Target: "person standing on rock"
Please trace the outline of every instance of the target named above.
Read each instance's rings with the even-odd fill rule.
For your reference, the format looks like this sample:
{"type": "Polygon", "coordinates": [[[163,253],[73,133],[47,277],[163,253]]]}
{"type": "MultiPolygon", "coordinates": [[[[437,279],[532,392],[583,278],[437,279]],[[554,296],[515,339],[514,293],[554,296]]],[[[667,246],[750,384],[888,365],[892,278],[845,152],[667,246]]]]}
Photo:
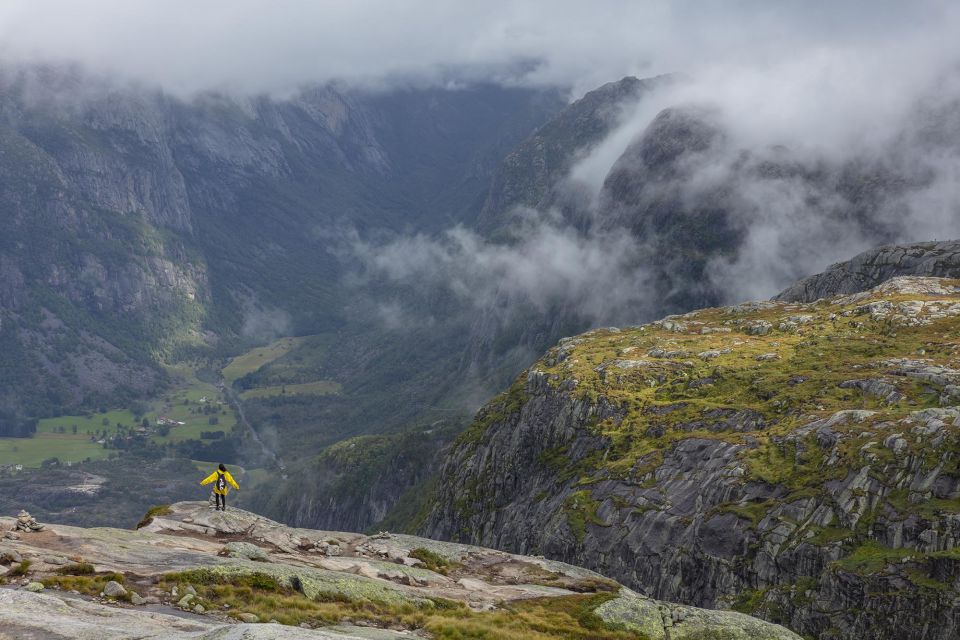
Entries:
{"type": "Polygon", "coordinates": [[[216,499],[216,510],[226,511],[226,497],[229,491],[229,485],[238,490],[240,487],[226,468],[224,464],[220,463],[217,470],[201,481],[200,485],[206,485],[212,482],[215,483],[213,489],[216,499]]]}

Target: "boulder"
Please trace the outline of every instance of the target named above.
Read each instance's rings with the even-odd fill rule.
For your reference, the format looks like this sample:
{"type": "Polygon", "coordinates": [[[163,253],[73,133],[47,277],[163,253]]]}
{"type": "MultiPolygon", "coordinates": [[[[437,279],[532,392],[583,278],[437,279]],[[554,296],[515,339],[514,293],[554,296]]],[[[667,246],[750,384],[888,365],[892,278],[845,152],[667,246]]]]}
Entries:
{"type": "Polygon", "coordinates": [[[115,581],[110,581],[104,586],[103,592],[104,596],[112,598],[119,598],[127,595],[127,590],[122,585],[115,581]]]}
{"type": "Polygon", "coordinates": [[[0,553],[0,563],[20,563],[23,559],[21,554],[15,549],[7,549],[0,553]]]}

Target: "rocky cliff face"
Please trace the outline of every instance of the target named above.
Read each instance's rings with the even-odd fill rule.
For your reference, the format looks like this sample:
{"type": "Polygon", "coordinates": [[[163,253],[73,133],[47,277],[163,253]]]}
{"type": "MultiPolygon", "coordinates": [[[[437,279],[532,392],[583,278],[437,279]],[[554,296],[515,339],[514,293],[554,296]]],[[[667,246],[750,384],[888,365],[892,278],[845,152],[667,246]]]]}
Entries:
{"type": "Polygon", "coordinates": [[[910,275],[955,278],[960,277],[960,241],[946,241],[884,246],[864,252],[848,261],[835,264],[822,273],[805,278],[776,296],[775,300],[790,302],[812,302],[821,298],[856,293],[872,288],[895,276],[910,275]]]}
{"type": "Polygon", "coordinates": [[[551,206],[559,206],[572,216],[581,215],[576,210],[585,204],[573,193],[563,190],[561,184],[577,160],[590,152],[595,145],[603,141],[618,123],[623,109],[628,108],[674,80],[670,75],[643,79],[628,77],[599,87],[573,102],[541,126],[507,155],[495,173],[477,226],[485,232],[496,236],[516,221],[517,210],[524,208],[545,209],[551,206]]]}
{"type": "Polygon", "coordinates": [[[392,524],[383,522],[392,510],[394,519],[416,518],[425,501],[422,494],[425,484],[436,475],[443,457],[441,453],[453,435],[448,432],[427,432],[417,431],[390,435],[360,436],[343,440],[326,448],[317,458],[298,463],[289,471],[292,481],[271,483],[261,486],[251,502],[245,503],[258,512],[281,514],[284,520],[294,526],[328,529],[341,528],[357,531],[365,531],[375,526],[389,528],[392,524]]]}
{"type": "Polygon", "coordinates": [[[3,231],[0,235],[0,344],[5,373],[1,407],[29,415],[116,404],[149,392],[165,381],[159,362],[172,354],[249,334],[247,320],[262,310],[283,309],[289,329],[315,333],[341,326],[358,292],[340,281],[350,241],[341,231],[432,229],[476,216],[492,170],[512,146],[563,105],[557,92],[474,87],[461,91],[415,90],[375,93],[330,86],[307,88],[288,99],[242,98],[209,94],[185,101],[141,87],[112,84],[68,69],[6,68],[0,71],[0,203],[3,231]]]}
{"type": "MultiPolygon", "coordinates": [[[[131,639],[398,640],[405,638],[444,637],[551,638],[674,640],[800,640],[787,629],[739,613],[710,611],[655,601],[637,594],[593,572],[556,562],[407,536],[375,535],[294,529],[241,510],[217,512],[202,503],[180,503],[151,510],[138,531],[45,525],[42,530],[11,533],[0,541],[0,580],[0,625],[11,638],[131,639]]],[[[0,517],[0,527],[10,528],[16,520],[0,517]]]]}
{"type": "MultiPolygon", "coordinates": [[[[508,154],[494,174],[476,227],[488,240],[506,245],[523,241],[524,235],[540,222],[532,212],[557,214],[559,222],[584,233],[588,233],[595,220],[591,212],[593,195],[570,181],[570,171],[611,134],[623,120],[624,113],[677,80],[670,75],[641,79],[629,77],[601,86],[568,105],[536,130],[508,154]]],[[[506,287],[471,318],[466,351],[462,359],[462,369],[487,380],[495,388],[510,378],[558,337],[585,330],[584,310],[561,297],[547,310],[529,303],[522,293],[513,293],[506,287]]]]}
{"type": "MultiPolygon", "coordinates": [[[[935,184],[937,158],[954,153],[957,131],[949,114],[917,105],[912,115],[881,149],[832,155],[747,140],[729,123],[745,114],[729,114],[710,104],[677,103],[664,108],[630,141],[610,167],[597,193],[571,176],[571,170],[598,148],[638,104],[661,104],[659,89],[684,80],[676,78],[624,79],[591,92],[556,115],[514,150],[496,173],[479,225],[489,239],[508,245],[527,231],[558,225],[586,243],[625,236],[635,240],[620,277],[635,282],[635,291],[650,291],[643,301],[631,303],[631,322],[775,292],[833,260],[850,255],[851,247],[867,247],[917,237],[923,194],[935,184]]],[[[518,369],[522,360],[542,351],[561,335],[576,333],[596,324],[622,322],[624,313],[565,299],[532,305],[528,295],[505,288],[473,319],[465,364],[484,373],[518,369]]]]}
{"type": "Polygon", "coordinates": [[[948,639],[960,631],[960,471],[956,465],[960,448],[960,281],[904,277],[860,293],[807,303],[765,302],[698,311],[633,328],[596,330],[561,342],[478,414],[476,421],[451,449],[437,485],[434,507],[423,530],[427,535],[560,559],[597,569],[650,596],[755,613],[817,638],[948,639]]]}

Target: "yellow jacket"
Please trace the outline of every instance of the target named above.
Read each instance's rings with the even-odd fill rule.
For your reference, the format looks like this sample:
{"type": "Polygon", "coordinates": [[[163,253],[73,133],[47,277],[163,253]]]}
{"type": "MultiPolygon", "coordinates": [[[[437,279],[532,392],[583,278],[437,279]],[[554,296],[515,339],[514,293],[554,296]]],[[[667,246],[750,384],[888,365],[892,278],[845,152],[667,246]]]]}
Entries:
{"type": "MultiPolygon", "coordinates": [[[[239,490],[239,486],[230,473],[228,471],[222,472],[228,485],[222,490],[214,487],[213,492],[222,495],[227,495],[229,491],[229,485],[232,485],[235,489],[239,490]]],[[[205,485],[216,481],[218,476],[221,472],[217,470],[201,481],[200,485],[205,485]]]]}

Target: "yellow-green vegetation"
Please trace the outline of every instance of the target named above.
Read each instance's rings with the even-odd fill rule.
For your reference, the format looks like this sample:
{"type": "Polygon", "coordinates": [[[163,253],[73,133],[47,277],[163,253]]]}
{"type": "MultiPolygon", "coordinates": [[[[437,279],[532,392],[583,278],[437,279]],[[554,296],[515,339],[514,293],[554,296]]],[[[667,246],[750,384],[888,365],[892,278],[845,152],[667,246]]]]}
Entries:
{"type": "MultiPolygon", "coordinates": [[[[126,579],[122,574],[109,572],[95,575],[84,574],[74,575],[55,575],[42,578],[40,582],[47,588],[55,587],[67,591],[75,591],[88,596],[98,596],[104,589],[108,582],[113,581],[122,585],[126,579]]],[[[130,594],[121,596],[117,599],[129,600],[130,594]]]]}
{"type": "Polygon", "coordinates": [[[224,379],[229,384],[246,375],[254,372],[290,352],[302,342],[304,338],[286,337],[275,341],[271,344],[256,348],[234,358],[230,362],[223,370],[224,379]]]}
{"type": "Polygon", "coordinates": [[[289,395],[329,395],[338,393],[342,390],[340,383],[328,380],[322,380],[313,382],[297,384],[290,384],[257,388],[245,391],[241,394],[244,399],[250,399],[289,395]]]}
{"type": "Polygon", "coordinates": [[[75,425],[79,434],[87,435],[91,433],[106,431],[110,433],[116,432],[116,424],[131,425],[137,423],[132,411],[119,409],[101,413],[96,413],[78,416],[64,416],[42,419],[38,422],[37,435],[44,434],[72,433],[75,425]]]}
{"type": "Polygon", "coordinates": [[[760,502],[732,503],[721,505],[717,510],[723,512],[731,512],[748,521],[755,527],[757,526],[769,510],[775,504],[770,501],[764,501],[760,502]]]}
{"type": "MultiPolygon", "coordinates": [[[[911,358],[946,366],[960,366],[960,316],[952,315],[899,324],[889,317],[873,317],[866,305],[882,299],[891,303],[939,302],[941,309],[960,302],[958,297],[894,293],[807,305],[771,303],[705,310],[622,331],[597,330],[556,346],[534,367],[553,387],[572,386],[574,396],[623,408],[622,418],[604,420],[593,427],[611,442],[604,456],[577,470],[581,485],[609,476],[640,479],[658,466],[661,453],[683,438],[697,437],[751,445],[742,457],[751,478],[788,487],[796,498],[818,490],[823,482],[859,464],[860,449],[869,440],[880,441],[898,428],[892,421],[924,408],[940,406],[938,393],[922,381],[897,374],[887,362],[897,358],[911,358]],[[832,427],[847,434],[840,446],[841,459],[827,467],[823,450],[813,441],[791,436],[798,427],[850,408],[869,410],[873,415],[855,417],[832,427]],[[891,402],[842,384],[850,380],[885,379],[903,396],[891,402]],[[738,413],[757,427],[734,431],[724,421],[738,413]]],[[[519,411],[525,399],[523,375],[512,388],[481,413],[461,441],[479,441],[487,427],[519,411]]],[[[756,521],[758,505],[731,505],[729,509],[756,521]]],[[[557,451],[543,463],[569,467],[564,451],[557,451]]],[[[589,509],[574,509],[575,519],[589,520],[589,509]]],[[[877,446],[880,462],[891,452],[877,446]]],[[[960,507],[953,503],[937,505],[948,510],[960,507]]]]}
{"type": "Polygon", "coordinates": [[[816,532],[814,536],[807,540],[811,543],[820,546],[824,546],[846,540],[854,536],[854,532],[849,529],[838,527],[825,527],[816,532]]]}
{"type": "Polygon", "coordinates": [[[95,573],[95,569],[92,564],[85,562],[78,562],[72,564],[66,565],[57,569],[56,572],[59,575],[70,576],[68,575],[77,576],[92,575],[95,573]]]}
{"type": "Polygon", "coordinates": [[[459,563],[450,560],[436,553],[424,548],[418,548],[413,550],[409,553],[409,557],[419,560],[423,563],[422,567],[426,569],[446,576],[451,570],[460,566],[459,563]]]}
{"type": "Polygon", "coordinates": [[[21,577],[29,574],[32,563],[31,559],[24,559],[18,564],[9,570],[6,575],[9,577],[21,577]]]}
{"type": "Polygon", "coordinates": [[[482,440],[487,428],[492,425],[503,422],[513,415],[517,414],[528,399],[528,395],[525,389],[525,382],[522,375],[511,386],[508,390],[500,394],[489,403],[480,411],[472,424],[458,438],[458,443],[475,444],[482,440]]]}
{"type": "Polygon", "coordinates": [[[852,553],[838,561],[837,565],[849,571],[862,574],[874,574],[884,569],[887,565],[919,554],[914,550],[903,548],[894,549],[886,547],[875,541],[867,541],[854,549],[852,553]]]}
{"type": "Polygon", "coordinates": [[[587,489],[576,492],[569,497],[564,504],[564,511],[567,517],[568,524],[578,541],[582,542],[586,534],[586,527],[588,523],[600,526],[608,526],[597,514],[598,504],[587,489]]]}
{"type": "MultiPolygon", "coordinates": [[[[592,486],[611,479],[653,489],[655,474],[667,452],[686,439],[697,438],[739,445],[737,479],[778,487],[773,498],[737,501],[713,507],[713,513],[733,513],[749,528],[769,530],[763,520],[770,514],[785,520],[778,507],[806,498],[822,499],[831,507],[826,485],[863,469],[881,499],[868,501],[863,489],[854,489],[852,497],[863,502],[856,526],[844,527],[836,520],[826,527],[790,522],[795,531],[789,544],[839,545],[848,556],[838,567],[857,572],[879,571],[888,560],[921,555],[914,551],[885,550],[870,543],[871,525],[882,512],[887,521],[914,516],[932,521],[960,511],[960,500],[897,489],[898,476],[890,471],[910,456],[918,465],[910,473],[960,475],[960,431],[948,425],[933,439],[911,434],[912,426],[930,419],[916,413],[959,404],[960,360],[960,280],[943,280],[937,285],[909,282],[861,294],[807,304],[768,302],[702,310],[637,327],[597,330],[562,341],[481,412],[458,442],[465,451],[485,438],[489,429],[511,428],[524,409],[531,389],[548,388],[589,404],[604,419],[588,418],[578,426],[604,438],[604,446],[574,460],[569,441],[539,453],[537,464],[571,491],[562,508],[571,532],[581,542],[593,527],[604,526],[592,486]]],[[[466,478],[453,506],[459,518],[482,506],[483,491],[473,488],[483,479],[466,478]]]]}
{"type": "Polygon", "coordinates": [[[307,336],[292,338],[282,338],[268,345],[258,347],[232,359],[222,372],[226,384],[232,385],[236,382],[244,389],[240,395],[247,400],[287,396],[308,395],[322,396],[336,394],[341,391],[341,385],[335,381],[321,378],[315,370],[328,346],[329,338],[325,336],[307,336]]]}
{"type": "Polygon", "coordinates": [[[165,431],[166,435],[156,434],[151,437],[154,441],[162,444],[187,440],[200,440],[204,432],[223,431],[225,435],[230,433],[236,424],[236,417],[232,408],[224,399],[215,385],[189,377],[183,380],[179,386],[154,405],[151,412],[147,414],[148,421],[154,425],[160,416],[174,422],[165,431]],[[215,423],[211,425],[211,418],[216,418],[215,423]]]}
{"type": "Polygon", "coordinates": [[[148,525],[152,522],[155,517],[160,516],[169,515],[172,511],[169,505],[158,505],[149,509],[142,519],[139,522],[136,527],[138,529],[148,525]]]}
{"type": "Polygon", "coordinates": [[[167,574],[161,582],[166,587],[192,585],[197,590],[199,603],[208,608],[219,608],[226,604],[233,616],[251,612],[264,620],[274,619],[283,624],[323,627],[347,621],[383,627],[426,631],[433,638],[449,640],[484,639],[521,640],[544,640],[558,638],[569,640],[636,640],[638,635],[607,626],[593,611],[603,603],[616,597],[613,593],[540,598],[505,603],[494,611],[476,612],[460,602],[439,598],[418,602],[390,603],[366,599],[351,599],[340,594],[322,593],[313,599],[265,574],[250,574],[243,576],[225,576],[202,571],[167,574]]]}
{"type": "Polygon", "coordinates": [[[767,593],[767,589],[745,589],[739,593],[733,602],[731,608],[732,610],[750,615],[758,612],[765,602],[765,598],[767,593]]]}

